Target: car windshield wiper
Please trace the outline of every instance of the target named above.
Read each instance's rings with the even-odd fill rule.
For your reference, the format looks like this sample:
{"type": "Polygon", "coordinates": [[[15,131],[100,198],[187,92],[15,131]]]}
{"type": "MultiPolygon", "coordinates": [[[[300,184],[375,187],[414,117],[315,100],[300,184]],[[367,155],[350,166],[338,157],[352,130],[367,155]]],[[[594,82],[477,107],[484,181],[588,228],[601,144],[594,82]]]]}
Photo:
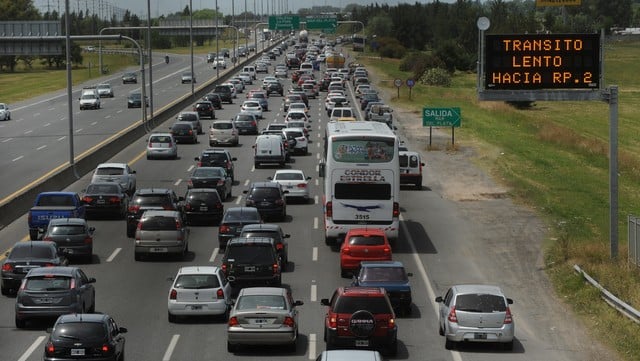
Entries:
{"type": "Polygon", "coordinates": [[[79,340],[80,338],[75,336],[67,335],[59,335],[58,337],[62,338],[67,339],[79,340]]]}

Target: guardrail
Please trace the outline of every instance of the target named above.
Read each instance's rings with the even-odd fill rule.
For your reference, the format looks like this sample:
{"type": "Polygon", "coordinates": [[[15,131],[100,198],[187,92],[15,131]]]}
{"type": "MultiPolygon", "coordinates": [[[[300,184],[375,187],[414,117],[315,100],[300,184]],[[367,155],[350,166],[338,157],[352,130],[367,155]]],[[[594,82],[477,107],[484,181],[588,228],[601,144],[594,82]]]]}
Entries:
{"type": "Polygon", "coordinates": [[[618,298],[599,284],[596,280],[591,277],[577,265],[574,265],[573,267],[575,271],[579,274],[588,282],[600,291],[602,297],[604,301],[614,308],[619,312],[631,320],[635,322],[640,324],[640,312],[618,298]]]}
{"type": "Polygon", "coordinates": [[[50,176],[0,205],[0,230],[18,218],[29,210],[37,194],[45,191],[62,190],[77,180],[76,175],[82,176],[94,170],[97,165],[106,161],[146,134],[152,129],[173,117],[178,112],[193,103],[194,99],[199,99],[212,90],[215,85],[225,81],[233,75],[236,68],[243,63],[247,63],[258,58],[261,54],[270,50],[278,45],[283,39],[279,39],[260,51],[256,50],[252,56],[248,56],[243,62],[230,67],[216,79],[211,79],[195,89],[194,94],[186,94],[163,108],[145,123],[140,121],[117,133],[100,143],[102,145],[78,156],[75,160],[75,170],[68,165],[61,167],[50,176]]]}

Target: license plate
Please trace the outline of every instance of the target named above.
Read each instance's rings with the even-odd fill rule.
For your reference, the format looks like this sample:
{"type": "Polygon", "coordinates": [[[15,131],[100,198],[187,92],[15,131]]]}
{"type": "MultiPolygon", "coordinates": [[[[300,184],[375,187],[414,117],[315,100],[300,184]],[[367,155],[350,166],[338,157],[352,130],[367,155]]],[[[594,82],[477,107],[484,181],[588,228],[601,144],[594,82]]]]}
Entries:
{"type": "Polygon", "coordinates": [[[268,154],[269,151],[267,150],[262,150],[261,153],[264,154],[268,154]]]}
{"type": "Polygon", "coordinates": [[[155,247],[150,249],[150,252],[157,253],[166,253],[168,251],[167,248],[159,247],[155,247]]]}
{"type": "Polygon", "coordinates": [[[369,345],[369,340],[355,340],[355,346],[358,347],[368,347],[369,345]]]}
{"type": "Polygon", "coordinates": [[[53,303],[53,299],[51,298],[40,298],[39,300],[41,304],[49,304],[53,303]]]}
{"type": "Polygon", "coordinates": [[[256,270],[255,266],[245,266],[244,269],[245,272],[255,272],[256,270]]]}
{"type": "Polygon", "coordinates": [[[84,356],[85,354],[85,349],[70,349],[70,355],[75,356],[84,356]]]}
{"type": "Polygon", "coordinates": [[[73,254],[74,252],[74,250],[73,249],[65,248],[61,248],[61,251],[64,252],[68,253],[69,254],[73,254]]]}
{"type": "Polygon", "coordinates": [[[287,185],[286,188],[288,189],[292,189],[295,188],[291,185],[287,185]]]}
{"type": "Polygon", "coordinates": [[[206,206],[201,206],[199,209],[199,210],[204,212],[208,211],[208,207],[206,206]]]}
{"type": "Polygon", "coordinates": [[[257,324],[265,324],[269,321],[266,319],[261,318],[259,319],[254,319],[254,323],[257,324]]]}
{"type": "Polygon", "coordinates": [[[486,340],[487,338],[487,334],[485,333],[475,333],[474,335],[474,339],[482,340],[486,340]]]}
{"type": "Polygon", "coordinates": [[[200,310],[202,309],[202,305],[192,305],[188,307],[192,310],[200,310]]]}
{"type": "Polygon", "coordinates": [[[103,199],[99,199],[98,201],[97,199],[97,204],[104,204],[107,202],[103,199]]]}

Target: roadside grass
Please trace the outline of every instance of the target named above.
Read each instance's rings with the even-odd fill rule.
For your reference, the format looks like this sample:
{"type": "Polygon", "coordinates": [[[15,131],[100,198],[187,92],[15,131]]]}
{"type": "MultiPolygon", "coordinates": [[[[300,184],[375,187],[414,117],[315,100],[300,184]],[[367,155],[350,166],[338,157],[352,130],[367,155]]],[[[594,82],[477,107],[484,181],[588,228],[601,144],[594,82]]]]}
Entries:
{"type": "MultiPolygon", "coordinates": [[[[474,143],[488,149],[498,149],[497,156],[478,157],[477,162],[497,179],[507,185],[513,198],[536,211],[546,222],[551,230],[548,239],[544,240],[545,267],[560,297],[569,303],[594,335],[613,348],[626,360],[640,360],[638,326],[605,304],[596,291],[573,272],[572,265],[577,264],[614,294],[634,307],[640,310],[640,269],[627,263],[627,214],[639,214],[640,194],[640,151],[640,122],[635,118],[640,103],[640,71],[635,71],[640,53],[639,42],[613,42],[605,45],[605,85],[619,85],[619,255],[617,261],[609,258],[609,106],[603,102],[537,102],[530,110],[518,110],[502,102],[481,102],[477,99],[475,74],[455,74],[450,88],[432,87],[416,83],[409,101],[406,86],[401,87],[401,99],[393,98],[391,104],[414,110],[414,121],[422,123],[421,112],[423,106],[460,106],[462,113],[462,126],[456,132],[458,146],[474,143]]],[[[396,78],[407,79],[411,74],[398,71],[398,60],[360,57],[358,61],[376,69],[384,80],[375,86],[389,88],[392,94],[397,94],[392,81],[396,78]]]]}

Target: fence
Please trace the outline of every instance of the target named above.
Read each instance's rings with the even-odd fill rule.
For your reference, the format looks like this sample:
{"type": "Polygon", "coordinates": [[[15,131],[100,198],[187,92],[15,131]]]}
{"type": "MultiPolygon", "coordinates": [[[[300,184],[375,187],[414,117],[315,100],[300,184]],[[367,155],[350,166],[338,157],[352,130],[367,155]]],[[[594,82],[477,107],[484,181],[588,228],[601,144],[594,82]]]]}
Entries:
{"type": "Polygon", "coordinates": [[[638,238],[640,235],[640,218],[636,217],[632,215],[628,215],[628,262],[640,267],[640,241],[638,238]]]}

